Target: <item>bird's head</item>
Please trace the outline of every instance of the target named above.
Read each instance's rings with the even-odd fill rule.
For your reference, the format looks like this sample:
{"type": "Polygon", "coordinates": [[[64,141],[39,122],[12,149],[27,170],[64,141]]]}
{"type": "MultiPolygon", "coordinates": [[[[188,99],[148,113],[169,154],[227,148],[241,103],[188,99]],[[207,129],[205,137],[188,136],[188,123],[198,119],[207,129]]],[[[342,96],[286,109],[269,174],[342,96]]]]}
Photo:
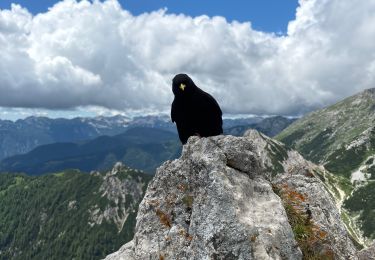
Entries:
{"type": "Polygon", "coordinates": [[[188,75],[184,74],[178,74],[173,78],[172,83],[172,90],[175,96],[186,96],[193,92],[196,87],[196,86],[192,80],[188,75]]]}

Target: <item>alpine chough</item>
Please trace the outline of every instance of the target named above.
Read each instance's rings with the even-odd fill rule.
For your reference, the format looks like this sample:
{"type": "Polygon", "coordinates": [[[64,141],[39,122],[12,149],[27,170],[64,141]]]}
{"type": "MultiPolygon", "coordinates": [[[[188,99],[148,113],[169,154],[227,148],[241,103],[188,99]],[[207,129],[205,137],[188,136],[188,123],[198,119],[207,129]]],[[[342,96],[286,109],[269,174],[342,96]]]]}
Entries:
{"type": "Polygon", "coordinates": [[[178,74],[173,78],[172,85],[172,90],[174,94],[174,99],[171,108],[171,121],[176,123],[179,137],[183,145],[185,144],[190,136],[196,135],[201,137],[205,137],[219,135],[223,133],[222,124],[222,112],[216,100],[209,94],[198,88],[190,77],[185,74],[178,74]]]}

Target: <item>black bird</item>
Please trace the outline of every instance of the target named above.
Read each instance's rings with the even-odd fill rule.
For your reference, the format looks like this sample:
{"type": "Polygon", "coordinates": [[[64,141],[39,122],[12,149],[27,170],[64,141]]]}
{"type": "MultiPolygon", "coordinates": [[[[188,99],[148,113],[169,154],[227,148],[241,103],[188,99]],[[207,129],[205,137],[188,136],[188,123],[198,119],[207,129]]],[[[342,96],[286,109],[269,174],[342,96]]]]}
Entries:
{"type": "Polygon", "coordinates": [[[222,124],[222,112],[216,100],[209,94],[198,88],[190,77],[185,74],[178,74],[173,78],[172,85],[172,89],[175,97],[174,98],[171,109],[171,121],[176,123],[179,136],[182,144],[185,144],[190,136],[196,135],[201,137],[205,137],[219,135],[223,133],[222,124]]]}

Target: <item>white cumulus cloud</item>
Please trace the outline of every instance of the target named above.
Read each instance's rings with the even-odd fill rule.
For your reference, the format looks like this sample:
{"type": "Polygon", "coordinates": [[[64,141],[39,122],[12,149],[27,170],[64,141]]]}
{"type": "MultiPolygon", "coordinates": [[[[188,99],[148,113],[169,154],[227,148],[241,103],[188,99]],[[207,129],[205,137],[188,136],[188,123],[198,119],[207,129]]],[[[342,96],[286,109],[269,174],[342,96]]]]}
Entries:
{"type": "Polygon", "coordinates": [[[122,111],[168,111],[173,97],[171,90],[171,80],[175,74],[182,72],[189,73],[198,86],[214,95],[226,113],[276,114],[295,115],[326,105],[366,88],[375,87],[375,1],[327,0],[300,0],[295,19],[289,23],[287,34],[282,36],[253,30],[250,23],[228,22],[223,17],[192,16],[167,14],[164,10],[133,16],[115,0],[89,2],[85,1],[63,0],[45,12],[34,16],[27,10],[18,5],[12,5],[11,10],[0,10],[0,107],[40,108],[49,109],[70,109],[86,107],[100,107],[122,111]]]}

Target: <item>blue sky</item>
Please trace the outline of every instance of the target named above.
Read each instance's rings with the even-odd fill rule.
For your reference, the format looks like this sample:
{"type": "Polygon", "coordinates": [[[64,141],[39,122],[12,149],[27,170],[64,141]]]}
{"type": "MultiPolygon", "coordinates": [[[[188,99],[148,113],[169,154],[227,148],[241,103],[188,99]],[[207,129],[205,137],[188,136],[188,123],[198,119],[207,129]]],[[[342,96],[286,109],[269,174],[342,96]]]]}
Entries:
{"type": "MultiPolygon", "coordinates": [[[[253,29],[269,32],[282,33],[286,32],[288,22],[294,19],[296,10],[298,4],[298,0],[215,0],[138,0],[120,0],[122,7],[135,15],[138,15],[145,12],[149,12],[167,7],[169,13],[173,13],[178,14],[182,13],[191,16],[207,15],[210,16],[223,16],[229,21],[236,20],[242,22],[251,21],[253,29]]],[[[39,0],[35,1],[25,0],[0,0],[0,8],[9,10],[11,3],[17,3],[25,7],[34,14],[47,11],[49,7],[53,6],[58,1],[54,0],[39,0]]]]}
{"type": "Polygon", "coordinates": [[[230,0],[223,1],[199,0],[140,0],[91,2],[70,0],[54,1],[18,1],[24,8],[15,5],[10,9],[10,0],[0,0],[0,117],[13,119],[34,115],[58,116],[103,115],[122,113],[126,115],[169,113],[172,100],[171,81],[174,75],[181,72],[189,74],[198,86],[215,97],[226,115],[242,114],[299,116],[331,104],[365,89],[375,87],[375,44],[375,1],[329,0],[264,0],[230,0]]]}

